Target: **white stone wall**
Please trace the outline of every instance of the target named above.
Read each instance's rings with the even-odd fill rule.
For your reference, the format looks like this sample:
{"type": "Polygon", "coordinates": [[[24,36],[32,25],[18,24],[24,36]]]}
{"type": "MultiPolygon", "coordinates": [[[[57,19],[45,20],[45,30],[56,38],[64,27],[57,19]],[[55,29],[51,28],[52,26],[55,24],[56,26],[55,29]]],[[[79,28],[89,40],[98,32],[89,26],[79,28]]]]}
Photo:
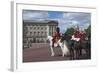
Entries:
{"type": "MultiPolygon", "coordinates": [[[[28,43],[27,44],[28,46],[30,42],[31,43],[46,43],[47,41],[47,37],[48,35],[52,36],[53,32],[55,31],[56,25],[54,24],[55,25],[51,24],[53,25],[45,24],[47,25],[41,24],[25,24],[27,25],[23,26],[24,37],[23,35],[24,38],[23,41],[28,43]]],[[[25,47],[26,45],[26,43],[24,43],[25,47]]]]}

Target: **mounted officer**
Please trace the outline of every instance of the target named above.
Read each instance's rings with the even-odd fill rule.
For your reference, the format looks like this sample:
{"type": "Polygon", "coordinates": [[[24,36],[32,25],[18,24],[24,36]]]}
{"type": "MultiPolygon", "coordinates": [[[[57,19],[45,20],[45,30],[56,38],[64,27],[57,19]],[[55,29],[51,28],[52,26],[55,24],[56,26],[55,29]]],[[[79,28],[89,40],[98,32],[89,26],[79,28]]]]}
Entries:
{"type": "Polygon", "coordinates": [[[58,26],[55,31],[54,33],[53,31],[53,37],[52,42],[53,40],[53,45],[52,45],[54,48],[54,43],[58,43],[56,42],[60,39],[61,35],[60,32],[60,28],[58,26]]]}

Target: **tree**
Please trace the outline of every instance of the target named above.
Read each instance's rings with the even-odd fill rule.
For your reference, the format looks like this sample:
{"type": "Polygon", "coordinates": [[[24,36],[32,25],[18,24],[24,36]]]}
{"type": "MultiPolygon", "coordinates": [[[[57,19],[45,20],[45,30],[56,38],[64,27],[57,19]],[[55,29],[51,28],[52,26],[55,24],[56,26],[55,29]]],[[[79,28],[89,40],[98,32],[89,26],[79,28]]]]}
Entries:
{"type": "Polygon", "coordinates": [[[74,31],[74,28],[68,28],[64,34],[65,35],[69,35],[69,36],[73,35],[74,31]]]}
{"type": "Polygon", "coordinates": [[[90,24],[87,29],[85,29],[86,34],[90,40],[91,36],[91,26],[90,24]]]}
{"type": "Polygon", "coordinates": [[[69,28],[65,31],[64,35],[64,39],[65,38],[67,42],[71,39],[71,35],[72,36],[74,32],[74,28],[69,28]]]}

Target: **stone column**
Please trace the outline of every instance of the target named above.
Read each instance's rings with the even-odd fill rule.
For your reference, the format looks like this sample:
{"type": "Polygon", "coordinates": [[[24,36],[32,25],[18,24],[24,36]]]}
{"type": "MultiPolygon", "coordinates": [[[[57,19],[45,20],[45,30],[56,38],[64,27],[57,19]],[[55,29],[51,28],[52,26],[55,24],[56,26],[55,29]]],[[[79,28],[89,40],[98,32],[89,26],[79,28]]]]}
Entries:
{"type": "Polygon", "coordinates": [[[50,35],[53,35],[53,24],[52,27],[52,34],[50,35]]]}
{"type": "Polygon", "coordinates": [[[49,30],[50,28],[47,24],[46,29],[47,27],[46,33],[47,31],[47,36],[49,36],[50,31],[49,30]]]}

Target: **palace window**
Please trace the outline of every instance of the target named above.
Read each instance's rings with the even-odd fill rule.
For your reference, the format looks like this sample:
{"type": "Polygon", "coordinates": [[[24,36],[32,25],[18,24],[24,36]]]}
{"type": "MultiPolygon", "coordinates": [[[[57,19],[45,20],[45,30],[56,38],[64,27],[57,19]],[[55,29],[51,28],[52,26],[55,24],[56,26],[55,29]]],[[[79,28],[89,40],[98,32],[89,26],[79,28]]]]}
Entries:
{"type": "Polygon", "coordinates": [[[39,29],[39,28],[40,27],[36,28],[39,29]]]}
{"type": "Polygon", "coordinates": [[[45,31],[47,29],[45,26],[45,31]]]}
{"type": "Polygon", "coordinates": [[[41,30],[43,30],[43,27],[41,27],[41,30]]]}
{"type": "Polygon", "coordinates": [[[40,33],[41,32],[38,32],[38,37],[40,33]]]}
{"type": "Polygon", "coordinates": [[[32,26],[30,26],[30,29],[32,29],[32,26]]]}
{"type": "Polygon", "coordinates": [[[33,33],[36,34],[36,32],[33,33]]]}
{"type": "Polygon", "coordinates": [[[30,35],[32,35],[32,32],[30,32],[30,35]]]}
{"type": "Polygon", "coordinates": [[[33,28],[36,29],[36,27],[33,28]]]}

